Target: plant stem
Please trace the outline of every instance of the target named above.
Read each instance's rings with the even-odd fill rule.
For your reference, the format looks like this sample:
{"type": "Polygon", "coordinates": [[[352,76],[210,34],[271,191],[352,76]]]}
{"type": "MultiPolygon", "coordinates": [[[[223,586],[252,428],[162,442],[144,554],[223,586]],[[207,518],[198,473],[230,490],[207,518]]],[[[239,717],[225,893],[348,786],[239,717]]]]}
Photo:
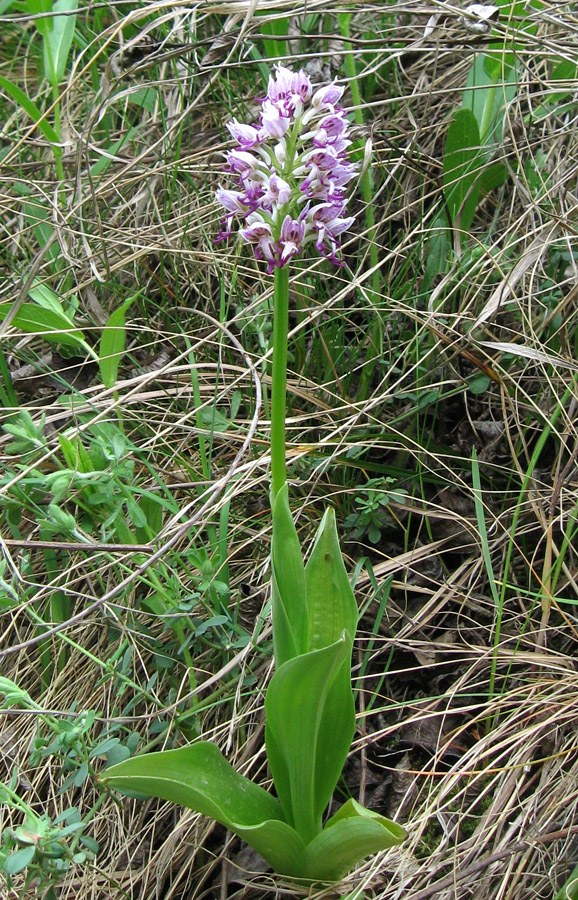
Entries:
{"type": "MultiPolygon", "coordinates": [[[[57,82],[52,82],[52,92],[54,103],[54,130],[58,137],[59,143],[61,138],[60,115],[60,109],[59,86],[57,82]]],[[[53,150],[56,165],[57,177],[62,186],[64,179],[64,171],[62,159],[62,147],[54,145],[53,150]]]]}
{"type": "Polygon", "coordinates": [[[287,267],[275,269],[274,281],[273,344],[271,402],[271,490],[273,499],[286,482],[285,420],[286,408],[286,385],[288,322],[289,276],[287,267]]]}

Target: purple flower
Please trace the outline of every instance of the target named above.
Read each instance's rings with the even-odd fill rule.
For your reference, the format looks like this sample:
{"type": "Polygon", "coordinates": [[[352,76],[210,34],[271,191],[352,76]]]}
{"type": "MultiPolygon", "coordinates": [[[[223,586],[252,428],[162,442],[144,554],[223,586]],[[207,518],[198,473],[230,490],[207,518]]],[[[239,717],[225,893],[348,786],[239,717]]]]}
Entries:
{"type": "Polygon", "coordinates": [[[283,221],[281,228],[279,242],[281,253],[279,260],[281,266],[286,264],[291,258],[299,253],[302,247],[305,236],[306,227],[304,222],[298,220],[294,220],[288,214],[283,221]]]}
{"type": "Polygon", "coordinates": [[[250,149],[258,143],[259,134],[256,128],[250,125],[239,123],[234,119],[229,124],[228,122],[227,127],[232,137],[236,140],[243,149],[250,149]]]}
{"type": "Polygon", "coordinates": [[[289,116],[282,113],[277,106],[266,99],[263,104],[263,110],[261,116],[261,129],[259,133],[265,139],[270,138],[281,138],[287,131],[290,125],[290,120],[289,116]]]}
{"type": "Polygon", "coordinates": [[[219,188],[215,197],[226,212],[219,241],[232,234],[232,221],[237,217],[244,220],[239,229],[240,238],[254,246],[255,258],[266,261],[269,272],[286,264],[311,242],[323,256],[340,265],[339,252],[341,236],[353,223],[353,217],[346,216],[345,186],[355,177],[356,167],[347,159],[349,125],[343,108],[338,105],[344,91],[343,87],[334,83],[314,92],[308,76],[301,70],[297,72],[279,64],[269,79],[267,94],[263,99],[259,121],[254,125],[240,123],[235,119],[226,126],[239,147],[226,152],[224,169],[233,177],[234,189],[219,188]]]}
{"type": "Polygon", "coordinates": [[[344,91],[344,87],[334,83],[326,87],[319,89],[314,95],[312,99],[312,105],[315,107],[332,109],[340,100],[344,91]]]}

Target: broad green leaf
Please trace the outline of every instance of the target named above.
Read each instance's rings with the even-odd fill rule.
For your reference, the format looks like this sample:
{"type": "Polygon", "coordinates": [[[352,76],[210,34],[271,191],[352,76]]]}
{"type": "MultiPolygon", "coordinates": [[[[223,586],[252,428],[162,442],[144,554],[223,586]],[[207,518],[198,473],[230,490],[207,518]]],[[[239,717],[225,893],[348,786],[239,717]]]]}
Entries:
{"type": "MultiPolygon", "coordinates": [[[[29,15],[36,15],[50,13],[52,8],[52,0],[25,0],[25,6],[29,15]]],[[[44,16],[35,20],[34,24],[40,34],[45,36],[52,30],[53,26],[52,18],[48,16],[44,16]]]]}
{"type": "MultiPolygon", "coordinates": [[[[288,34],[289,23],[289,19],[285,17],[278,17],[264,22],[262,26],[262,33],[265,35],[262,39],[265,56],[272,60],[277,60],[283,58],[287,52],[285,40],[273,40],[269,37],[286,38],[288,34]]],[[[256,16],[267,15],[266,10],[259,10],[256,16]]]]}
{"type": "Polygon", "coordinates": [[[72,14],[77,7],[77,0],[56,0],[52,6],[52,12],[57,13],[69,13],[65,15],[55,15],[52,20],[52,28],[44,37],[44,55],[45,71],[51,84],[57,84],[62,80],[65,72],[69,53],[76,26],[76,15],[72,14]]]}
{"type": "Polygon", "coordinates": [[[216,745],[210,742],[202,741],[179,749],[147,754],[133,758],[104,771],[102,778],[109,786],[148,794],[180,804],[217,820],[229,827],[234,823],[247,827],[260,824],[265,820],[282,818],[281,808],[277,800],[265,790],[235,771],[216,745]]]}
{"type": "Polygon", "coordinates": [[[4,862],[3,869],[7,875],[15,875],[23,871],[31,863],[34,858],[36,851],[35,845],[30,845],[9,854],[4,862]]]}
{"type": "MultiPolygon", "coordinates": [[[[53,311],[56,315],[66,316],[61,302],[57,294],[45,284],[37,283],[28,291],[28,296],[40,306],[48,310],[53,311]]],[[[73,321],[69,319],[70,325],[73,321]]]]}
{"type": "Polygon", "coordinates": [[[478,182],[478,186],[480,191],[485,194],[504,183],[508,176],[508,171],[505,165],[499,163],[495,163],[490,165],[486,165],[481,172],[478,182]]]}
{"type": "Polygon", "coordinates": [[[339,880],[357,863],[366,857],[378,851],[390,848],[402,842],[407,836],[403,828],[390,820],[372,811],[366,809],[351,798],[326,825],[324,829],[306,848],[306,877],[315,881],[326,882],[339,880]]]}
{"type": "Polygon", "coordinates": [[[116,384],[118,373],[119,364],[125,349],[126,337],[125,321],[127,311],[138,295],[136,293],[111,314],[103,330],[99,346],[99,367],[102,380],[105,388],[112,388],[116,384]]]}
{"type": "MultiPolygon", "coordinates": [[[[307,844],[321,829],[322,815],[328,800],[321,796],[318,783],[318,762],[320,746],[326,747],[327,735],[321,735],[328,695],[337,674],[351,653],[351,638],[344,632],[340,639],[330,646],[293,658],[277,669],[268,688],[265,701],[267,754],[276,789],[286,819],[307,844]]],[[[343,761],[339,758],[324,759],[330,771],[324,774],[323,793],[327,795],[327,785],[331,782],[333,790],[340,775],[343,761]]]]}
{"type": "Polygon", "coordinates": [[[320,649],[336,642],[345,630],[352,639],[357,629],[358,609],[342,558],[336,527],[334,509],[328,508],[325,512],[319,527],[310,556],[305,569],[308,617],[309,622],[307,644],[307,651],[320,649]]]}
{"type": "Polygon", "coordinates": [[[304,844],[297,834],[283,819],[279,802],[262,788],[236,772],[224,757],[216,745],[208,742],[199,742],[187,747],[134,757],[106,770],[101,777],[108,786],[127,791],[135,791],[179,804],[216,820],[234,832],[249,844],[280,873],[300,877],[304,869],[304,844]]]}
{"type": "Polygon", "coordinates": [[[355,731],[355,713],[351,677],[351,644],[357,628],[358,609],[344,564],[337,533],[334,510],[328,507],[321,521],[311,553],[305,569],[309,623],[308,636],[308,650],[317,650],[332,644],[345,632],[350,640],[350,649],[328,691],[319,732],[315,764],[315,805],[323,811],[330,800],[348,754],[355,731]]]}
{"type": "Polygon", "coordinates": [[[58,136],[54,130],[46,120],[42,118],[43,114],[40,110],[19,87],[0,75],[0,86],[11,98],[17,102],[20,106],[34,122],[38,123],[38,127],[48,142],[57,144],[59,141],[58,136]]]}
{"type": "Polygon", "coordinates": [[[448,257],[451,246],[448,234],[448,223],[447,216],[444,209],[437,217],[429,230],[430,237],[427,241],[425,256],[425,270],[422,285],[424,291],[429,290],[437,276],[446,272],[448,265],[448,257]]]}
{"type": "MultiPolygon", "coordinates": [[[[63,311],[60,313],[40,307],[34,303],[23,303],[12,320],[11,325],[15,328],[28,333],[38,334],[49,341],[66,346],[87,348],[82,331],[76,328],[63,311]]],[[[0,321],[8,315],[12,304],[0,305],[0,321]]]]}
{"type": "Polygon", "coordinates": [[[287,661],[305,652],[307,648],[307,606],[305,580],[305,574],[300,545],[288,502],[288,488],[286,484],[277,495],[272,505],[273,515],[272,557],[272,610],[275,660],[278,667],[287,661]]]}
{"type": "Polygon", "coordinates": [[[449,128],[444,153],[444,193],[452,226],[468,231],[473,221],[478,200],[478,188],[476,184],[483,159],[477,121],[471,110],[463,108],[456,113],[449,128]]]}
{"type": "Polygon", "coordinates": [[[467,84],[463,96],[463,107],[472,111],[478,125],[481,144],[490,144],[502,139],[504,126],[501,118],[507,105],[516,94],[516,69],[507,62],[506,55],[502,54],[498,55],[478,54],[468,74],[467,84]]]}

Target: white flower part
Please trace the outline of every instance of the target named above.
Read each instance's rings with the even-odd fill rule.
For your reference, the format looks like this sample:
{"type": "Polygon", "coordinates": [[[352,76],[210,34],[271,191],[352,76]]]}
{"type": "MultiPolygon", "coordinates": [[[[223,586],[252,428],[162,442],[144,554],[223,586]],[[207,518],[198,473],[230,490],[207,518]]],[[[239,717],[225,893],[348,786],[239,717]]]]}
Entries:
{"type": "Polygon", "coordinates": [[[282,115],[278,108],[268,100],[264,100],[263,109],[261,118],[262,124],[262,128],[260,132],[264,137],[281,138],[286,134],[290,124],[290,120],[288,116],[282,115]]]}
{"type": "Polygon", "coordinates": [[[272,206],[282,207],[289,202],[291,195],[291,186],[276,174],[272,174],[269,179],[265,191],[262,197],[262,202],[265,207],[272,206]]]}
{"type": "Polygon", "coordinates": [[[283,140],[275,145],[274,152],[275,158],[282,169],[285,165],[287,158],[287,149],[286,144],[283,140]]]}
{"type": "Polygon", "coordinates": [[[313,95],[312,102],[312,106],[317,109],[327,108],[331,109],[338,103],[342,96],[345,89],[343,86],[333,83],[330,85],[320,89],[313,95]]]}
{"type": "Polygon", "coordinates": [[[255,146],[258,142],[258,130],[253,126],[241,123],[234,119],[226,126],[234,139],[243,147],[248,148],[255,146]]]}

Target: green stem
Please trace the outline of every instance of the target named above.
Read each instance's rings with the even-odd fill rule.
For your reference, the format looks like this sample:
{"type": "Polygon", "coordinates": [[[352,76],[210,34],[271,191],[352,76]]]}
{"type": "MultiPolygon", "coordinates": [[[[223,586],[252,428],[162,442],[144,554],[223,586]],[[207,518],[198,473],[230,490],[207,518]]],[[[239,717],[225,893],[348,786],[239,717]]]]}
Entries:
{"type": "MultiPolygon", "coordinates": [[[[59,88],[58,82],[52,84],[52,93],[55,104],[54,109],[54,129],[60,143],[61,138],[60,115],[59,88]]],[[[53,151],[56,167],[58,179],[62,186],[64,179],[64,171],[62,159],[62,147],[53,146],[53,151]]]]}
{"type": "Polygon", "coordinates": [[[288,267],[275,268],[274,287],[273,343],[271,402],[271,490],[273,499],[286,482],[285,416],[286,410],[286,387],[288,324],[289,278],[288,267]]]}

